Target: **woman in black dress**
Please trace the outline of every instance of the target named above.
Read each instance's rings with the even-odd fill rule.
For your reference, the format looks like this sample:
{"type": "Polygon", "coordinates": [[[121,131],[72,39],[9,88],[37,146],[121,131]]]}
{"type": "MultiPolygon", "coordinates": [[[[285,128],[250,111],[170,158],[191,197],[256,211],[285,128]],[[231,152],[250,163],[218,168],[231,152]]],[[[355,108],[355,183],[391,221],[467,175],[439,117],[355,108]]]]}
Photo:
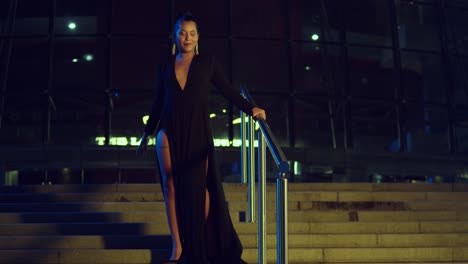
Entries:
{"type": "Polygon", "coordinates": [[[172,239],[172,252],[169,263],[212,264],[236,264],[245,263],[241,258],[242,246],[231,221],[221,181],[214,167],[214,149],[208,109],[209,89],[212,84],[231,102],[256,119],[266,117],[264,110],[249,103],[234,89],[222,71],[219,62],[212,56],[198,52],[198,25],[194,17],[188,13],[179,17],[175,23],[173,35],[174,39],[173,55],[160,69],[156,95],[146,127],[137,152],[141,154],[147,150],[148,138],[158,126],[156,141],[156,148],[169,226],[172,239]]]}

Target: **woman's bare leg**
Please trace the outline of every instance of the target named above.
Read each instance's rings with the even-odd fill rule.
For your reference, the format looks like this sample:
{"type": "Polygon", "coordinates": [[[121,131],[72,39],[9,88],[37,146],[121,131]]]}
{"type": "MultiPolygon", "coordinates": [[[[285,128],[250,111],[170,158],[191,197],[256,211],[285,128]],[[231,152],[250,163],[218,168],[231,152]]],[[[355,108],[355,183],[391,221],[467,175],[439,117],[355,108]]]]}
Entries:
{"type": "Polygon", "coordinates": [[[175,191],[174,187],[169,145],[166,133],[162,129],[157,136],[157,144],[156,148],[157,152],[160,170],[162,174],[164,198],[165,202],[167,217],[170,231],[172,239],[172,253],[170,259],[173,260],[178,260],[182,252],[182,247],[179,235],[177,220],[176,208],[175,201],[175,191]]]}

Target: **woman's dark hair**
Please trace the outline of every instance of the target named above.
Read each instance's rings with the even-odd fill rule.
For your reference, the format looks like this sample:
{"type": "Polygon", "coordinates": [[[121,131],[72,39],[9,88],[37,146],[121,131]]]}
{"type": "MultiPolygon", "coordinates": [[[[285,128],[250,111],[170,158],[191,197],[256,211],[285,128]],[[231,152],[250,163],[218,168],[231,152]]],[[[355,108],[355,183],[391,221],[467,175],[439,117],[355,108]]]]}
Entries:
{"type": "Polygon", "coordinates": [[[197,32],[199,32],[199,24],[197,18],[194,16],[189,12],[185,12],[178,16],[174,24],[173,30],[172,32],[172,36],[175,36],[176,31],[178,26],[183,22],[185,21],[188,22],[194,22],[196,25],[197,32]]]}

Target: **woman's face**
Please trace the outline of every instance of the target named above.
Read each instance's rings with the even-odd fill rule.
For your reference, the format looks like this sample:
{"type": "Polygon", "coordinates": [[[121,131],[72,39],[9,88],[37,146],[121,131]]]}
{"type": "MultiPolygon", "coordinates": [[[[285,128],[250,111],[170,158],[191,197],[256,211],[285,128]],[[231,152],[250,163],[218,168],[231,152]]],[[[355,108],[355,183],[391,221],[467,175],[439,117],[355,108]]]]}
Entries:
{"type": "Polygon", "coordinates": [[[185,53],[190,52],[194,52],[195,47],[198,42],[199,37],[196,25],[196,23],[192,21],[182,21],[179,25],[179,26],[175,33],[176,35],[176,43],[178,48],[180,52],[185,53]]]}

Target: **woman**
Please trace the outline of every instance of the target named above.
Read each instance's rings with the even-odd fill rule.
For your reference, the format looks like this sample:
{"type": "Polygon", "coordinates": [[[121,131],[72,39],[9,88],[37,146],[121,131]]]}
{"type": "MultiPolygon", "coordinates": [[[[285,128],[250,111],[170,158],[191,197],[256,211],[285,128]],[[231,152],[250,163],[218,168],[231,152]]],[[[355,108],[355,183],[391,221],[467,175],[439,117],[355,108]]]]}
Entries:
{"type": "Polygon", "coordinates": [[[220,64],[215,58],[198,52],[199,30],[195,18],[189,14],[184,14],[178,18],[174,26],[174,38],[173,55],[167,63],[161,67],[156,97],[137,152],[140,154],[147,150],[148,137],[153,133],[157,126],[156,148],[169,226],[172,239],[172,253],[168,263],[213,264],[234,264],[245,263],[241,258],[242,246],[231,222],[221,181],[215,171],[213,139],[209,122],[208,103],[209,90],[211,83],[228,99],[242,110],[257,119],[266,118],[265,111],[248,102],[236,92],[220,69],[220,64]]]}

